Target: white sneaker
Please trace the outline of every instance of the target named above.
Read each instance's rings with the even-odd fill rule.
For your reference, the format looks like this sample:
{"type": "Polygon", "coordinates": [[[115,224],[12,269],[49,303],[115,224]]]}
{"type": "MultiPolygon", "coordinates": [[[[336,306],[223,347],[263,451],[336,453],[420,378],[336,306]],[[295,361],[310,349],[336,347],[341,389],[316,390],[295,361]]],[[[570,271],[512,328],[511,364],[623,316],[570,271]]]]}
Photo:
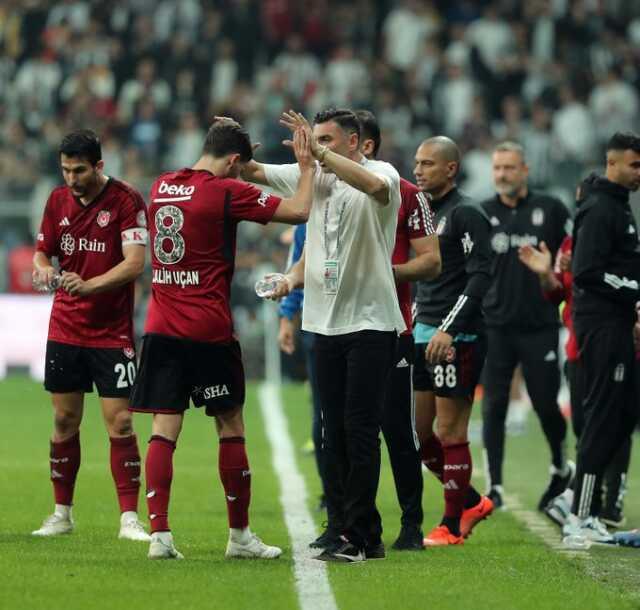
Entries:
{"type": "Polygon", "coordinates": [[[551,501],[543,511],[544,514],[555,523],[561,527],[565,525],[571,512],[571,507],[573,499],[573,492],[570,488],[561,494],[552,499],[551,501]]]}
{"type": "Polygon", "coordinates": [[[73,533],[74,523],[70,510],[67,515],[62,515],[58,513],[54,513],[46,518],[40,528],[32,532],[32,536],[39,536],[43,537],[60,535],[73,533]]]}
{"type": "Polygon", "coordinates": [[[256,534],[251,533],[248,542],[244,544],[229,539],[226,550],[225,558],[248,558],[271,559],[278,558],[282,553],[280,547],[265,545],[256,534]]]}
{"type": "Polygon", "coordinates": [[[175,548],[171,532],[155,532],[150,535],[151,542],[149,547],[148,556],[149,559],[184,559],[184,556],[175,548]]]}
{"type": "Polygon", "coordinates": [[[588,548],[593,544],[610,544],[615,540],[601,521],[596,517],[591,516],[581,520],[577,516],[570,514],[568,519],[562,529],[564,546],[575,549],[588,548]]]}
{"type": "Polygon", "coordinates": [[[151,536],[145,531],[143,526],[135,512],[126,512],[121,515],[120,528],[118,538],[136,541],[142,541],[151,542],[151,536]]]}

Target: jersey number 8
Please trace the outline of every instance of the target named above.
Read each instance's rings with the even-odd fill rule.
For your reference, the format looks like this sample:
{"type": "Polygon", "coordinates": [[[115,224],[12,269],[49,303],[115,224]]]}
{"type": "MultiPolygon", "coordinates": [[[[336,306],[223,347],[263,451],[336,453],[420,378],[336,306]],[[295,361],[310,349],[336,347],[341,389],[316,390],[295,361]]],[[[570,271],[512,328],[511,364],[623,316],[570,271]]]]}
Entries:
{"type": "Polygon", "coordinates": [[[456,369],[455,364],[447,364],[446,366],[438,365],[434,366],[434,385],[439,388],[441,388],[445,386],[449,388],[454,388],[457,382],[456,369]]]}
{"type": "Polygon", "coordinates": [[[168,265],[177,263],[184,257],[185,251],[185,242],[180,232],[184,224],[184,215],[181,209],[173,205],[166,205],[158,209],[155,215],[155,226],[157,230],[153,245],[155,257],[162,263],[168,265]]]}

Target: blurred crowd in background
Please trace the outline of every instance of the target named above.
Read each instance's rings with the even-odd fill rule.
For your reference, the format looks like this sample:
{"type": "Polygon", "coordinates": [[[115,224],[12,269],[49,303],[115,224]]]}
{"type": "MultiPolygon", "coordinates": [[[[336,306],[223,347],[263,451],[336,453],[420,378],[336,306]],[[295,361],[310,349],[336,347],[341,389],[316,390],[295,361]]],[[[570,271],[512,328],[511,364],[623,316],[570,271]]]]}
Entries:
{"type": "MultiPolygon", "coordinates": [[[[292,160],[280,141],[287,135],[277,122],[282,109],[295,108],[310,117],[327,106],[363,107],[375,111],[384,132],[380,157],[393,163],[404,177],[411,178],[413,152],[423,138],[441,133],[456,139],[464,151],[462,187],[478,199],[492,194],[491,149],[496,140],[515,139],[524,145],[531,170],[531,185],[553,191],[570,205],[575,184],[584,173],[602,162],[604,141],[616,130],[638,130],[640,81],[640,3],[636,0],[351,0],[221,0],[140,0],[82,1],[4,0],[0,5],[0,265],[21,265],[26,261],[47,193],[60,179],[56,149],[64,132],[88,126],[100,133],[107,173],[130,182],[146,196],[151,179],[164,170],[190,165],[198,157],[207,127],[213,115],[233,116],[247,126],[254,141],[262,143],[257,157],[276,163],[292,160]]],[[[240,236],[234,307],[239,326],[250,335],[258,303],[251,286],[261,263],[282,267],[287,252],[277,230],[246,226],[240,236]]],[[[0,275],[0,291],[21,289],[10,270],[0,275]]]]}

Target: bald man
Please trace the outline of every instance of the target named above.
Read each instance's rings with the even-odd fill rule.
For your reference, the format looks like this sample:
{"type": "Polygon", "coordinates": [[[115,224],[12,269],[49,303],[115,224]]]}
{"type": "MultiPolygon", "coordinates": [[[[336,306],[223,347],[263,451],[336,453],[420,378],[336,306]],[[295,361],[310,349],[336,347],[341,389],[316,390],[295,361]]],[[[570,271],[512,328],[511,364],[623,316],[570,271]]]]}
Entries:
{"type": "Polygon", "coordinates": [[[431,196],[436,228],[440,244],[442,271],[436,279],[418,282],[416,323],[414,329],[415,346],[414,383],[416,403],[416,428],[420,442],[423,462],[444,485],[445,512],[440,524],[431,531],[424,540],[424,546],[461,545],[476,523],[490,515],[494,506],[489,499],[480,495],[470,484],[472,465],[468,439],[468,426],[475,390],[485,358],[486,344],[481,304],[491,280],[490,222],[482,210],[457,188],[456,180],[460,167],[460,155],[457,145],[449,138],[438,136],[424,141],[416,152],[414,173],[418,188],[431,196]],[[433,427],[437,418],[437,427],[435,433],[433,427]]]}

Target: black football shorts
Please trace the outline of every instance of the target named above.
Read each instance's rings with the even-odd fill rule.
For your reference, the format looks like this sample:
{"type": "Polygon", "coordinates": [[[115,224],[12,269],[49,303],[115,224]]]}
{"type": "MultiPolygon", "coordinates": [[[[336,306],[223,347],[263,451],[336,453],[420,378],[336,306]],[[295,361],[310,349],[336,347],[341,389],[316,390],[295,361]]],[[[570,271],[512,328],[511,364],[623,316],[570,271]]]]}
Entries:
{"type": "Polygon", "coordinates": [[[135,380],[137,370],[135,352],[133,348],[106,348],[78,346],[49,340],[47,341],[44,385],[46,390],[53,393],[63,393],[78,392],[89,393],[93,391],[93,384],[95,384],[99,396],[106,398],[128,398],[135,380]]]}
{"type": "Polygon", "coordinates": [[[414,391],[434,392],[436,396],[447,397],[469,397],[473,399],[476,386],[479,381],[487,351],[485,338],[481,335],[477,340],[466,342],[453,342],[454,355],[452,361],[446,361],[433,365],[426,362],[425,352],[427,344],[418,342],[415,346],[415,354],[413,376],[414,391]]]}
{"type": "Polygon", "coordinates": [[[236,340],[226,343],[208,343],[161,335],[149,334],[144,337],[138,376],[132,392],[130,410],[139,412],[160,413],[182,413],[188,409],[190,398],[196,408],[204,406],[207,415],[214,416],[221,412],[243,405],[245,398],[245,378],[240,346],[236,340]]]}

